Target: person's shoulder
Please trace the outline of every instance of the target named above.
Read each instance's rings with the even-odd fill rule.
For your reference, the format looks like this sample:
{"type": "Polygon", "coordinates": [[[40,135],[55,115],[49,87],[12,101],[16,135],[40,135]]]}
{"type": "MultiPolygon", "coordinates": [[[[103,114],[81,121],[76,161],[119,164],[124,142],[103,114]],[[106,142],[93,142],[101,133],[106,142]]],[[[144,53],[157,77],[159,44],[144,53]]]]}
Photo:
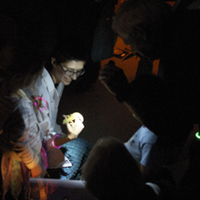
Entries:
{"type": "Polygon", "coordinates": [[[17,99],[19,100],[15,102],[16,108],[15,106],[15,110],[19,110],[21,113],[22,114],[30,113],[31,109],[31,106],[33,106],[33,102],[27,97],[23,97],[19,99],[17,99]]]}
{"type": "Polygon", "coordinates": [[[43,77],[50,76],[50,75],[47,69],[44,67],[42,72],[40,76],[41,77],[43,77]]]}
{"type": "Polygon", "coordinates": [[[146,127],[142,126],[138,131],[138,133],[137,133],[142,141],[144,142],[142,143],[155,143],[157,139],[157,136],[150,130],[146,127]]]}
{"type": "Polygon", "coordinates": [[[52,86],[53,82],[51,77],[48,71],[44,68],[42,72],[42,73],[33,84],[31,87],[32,90],[36,90],[36,93],[39,95],[43,94],[45,90],[45,88],[53,87],[52,86]]]}

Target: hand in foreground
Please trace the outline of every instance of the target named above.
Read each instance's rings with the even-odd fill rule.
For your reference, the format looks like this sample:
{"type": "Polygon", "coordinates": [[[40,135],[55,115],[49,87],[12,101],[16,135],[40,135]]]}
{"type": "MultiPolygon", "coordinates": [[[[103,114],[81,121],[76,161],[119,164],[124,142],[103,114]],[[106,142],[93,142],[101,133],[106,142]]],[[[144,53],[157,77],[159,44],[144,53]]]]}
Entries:
{"type": "Polygon", "coordinates": [[[65,124],[66,122],[66,126],[68,131],[68,137],[69,139],[73,139],[77,138],[80,133],[83,129],[84,127],[83,123],[84,119],[82,115],[81,114],[76,112],[77,113],[74,113],[70,115],[64,115],[62,116],[66,119],[62,122],[65,124]]]}
{"type": "Polygon", "coordinates": [[[32,167],[31,171],[32,178],[38,177],[42,172],[42,169],[40,165],[38,164],[33,168],[32,167]]]}
{"type": "Polygon", "coordinates": [[[101,81],[107,88],[111,93],[115,94],[119,94],[123,93],[124,89],[125,91],[128,86],[129,88],[129,83],[122,69],[120,68],[115,66],[115,62],[111,60],[111,61],[108,62],[101,71],[99,77],[99,78],[101,81]]]}

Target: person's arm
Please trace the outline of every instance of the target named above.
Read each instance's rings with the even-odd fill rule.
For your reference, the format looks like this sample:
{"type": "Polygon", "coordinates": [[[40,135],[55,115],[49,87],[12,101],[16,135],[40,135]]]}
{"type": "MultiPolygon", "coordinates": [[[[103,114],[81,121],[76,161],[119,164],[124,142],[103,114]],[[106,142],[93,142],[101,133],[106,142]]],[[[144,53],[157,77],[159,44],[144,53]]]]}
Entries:
{"type": "MultiPolygon", "coordinates": [[[[63,136],[56,135],[54,141],[54,146],[58,148],[62,145],[78,137],[78,136],[83,129],[84,128],[83,121],[83,117],[81,118],[82,117],[78,117],[76,118],[72,121],[66,123],[67,131],[68,129],[68,135],[61,135],[63,136]]],[[[65,115],[62,116],[66,119],[68,117],[65,115]]]]}
{"type": "Polygon", "coordinates": [[[130,85],[122,69],[118,67],[115,66],[115,62],[111,60],[111,61],[108,62],[100,72],[99,77],[100,80],[112,94],[116,95],[117,100],[120,102],[122,102],[126,100],[129,94],[130,86],[130,85]]]}
{"type": "Polygon", "coordinates": [[[70,138],[70,136],[68,135],[65,136],[61,135],[63,136],[57,135],[56,135],[54,139],[54,146],[55,148],[59,148],[64,144],[71,141],[72,140],[76,138],[70,138]]]}

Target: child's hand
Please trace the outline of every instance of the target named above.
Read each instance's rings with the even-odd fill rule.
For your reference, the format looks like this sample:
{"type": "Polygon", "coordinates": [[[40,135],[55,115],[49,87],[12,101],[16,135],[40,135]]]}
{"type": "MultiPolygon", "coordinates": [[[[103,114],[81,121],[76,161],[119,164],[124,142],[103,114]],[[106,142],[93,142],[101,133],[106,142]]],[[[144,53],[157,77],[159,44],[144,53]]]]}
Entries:
{"type": "Polygon", "coordinates": [[[31,171],[32,178],[38,177],[42,172],[42,169],[40,165],[38,164],[33,168],[32,167],[31,171]]]}
{"type": "Polygon", "coordinates": [[[83,117],[80,113],[76,112],[77,113],[74,113],[70,115],[64,115],[62,116],[66,119],[64,121],[63,119],[63,124],[67,124],[66,125],[68,132],[68,137],[69,139],[73,139],[77,138],[80,133],[83,129],[84,127],[83,122],[84,118],[83,117]]]}

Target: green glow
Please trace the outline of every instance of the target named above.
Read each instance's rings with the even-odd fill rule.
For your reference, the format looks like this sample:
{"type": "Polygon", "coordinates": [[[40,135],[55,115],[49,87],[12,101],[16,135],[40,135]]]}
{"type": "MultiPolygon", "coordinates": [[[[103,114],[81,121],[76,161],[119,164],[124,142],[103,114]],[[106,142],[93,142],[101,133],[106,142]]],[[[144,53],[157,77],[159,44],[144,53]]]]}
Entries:
{"type": "Polygon", "coordinates": [[[195,132],[197,133],[195,135],[197,139],[200,139],[200,135],[199,132],[195,132]]]}

